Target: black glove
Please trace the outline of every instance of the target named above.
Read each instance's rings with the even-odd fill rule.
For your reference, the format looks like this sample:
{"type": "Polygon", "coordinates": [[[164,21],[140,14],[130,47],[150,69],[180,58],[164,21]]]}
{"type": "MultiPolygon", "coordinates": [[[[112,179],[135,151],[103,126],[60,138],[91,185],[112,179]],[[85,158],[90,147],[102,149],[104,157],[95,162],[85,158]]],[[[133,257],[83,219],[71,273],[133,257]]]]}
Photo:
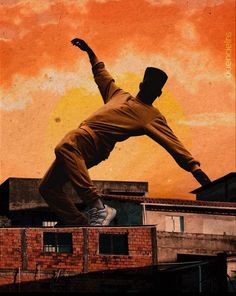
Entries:
{"type": "Polygon", "coordinates": [[[193,172],[192,173],[196,180],[203,186],[208,184],[212,182],[211,181],[205,173],[200,169],[197,170],[193,172]]]}

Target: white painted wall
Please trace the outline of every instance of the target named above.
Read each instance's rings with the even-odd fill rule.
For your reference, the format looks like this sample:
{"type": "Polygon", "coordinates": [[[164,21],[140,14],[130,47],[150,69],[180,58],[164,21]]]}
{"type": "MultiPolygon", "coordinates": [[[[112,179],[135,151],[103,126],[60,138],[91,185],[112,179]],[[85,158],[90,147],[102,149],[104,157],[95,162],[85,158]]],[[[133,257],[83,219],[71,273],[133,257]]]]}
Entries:
{"type": "Polygon", "coordinates": [[[177,232],[181,232],[180,225],[180,219],[183,219],[184,229],[183,233],[200,233],[205,234],[228,235],[236,235],[236,216],[215,215],[207,214],[186,213],[180,212],[162,212],[145,210],[146,218],[145,224],[148,225],[152,224],[157,226],[157,231],[177,232]]]}

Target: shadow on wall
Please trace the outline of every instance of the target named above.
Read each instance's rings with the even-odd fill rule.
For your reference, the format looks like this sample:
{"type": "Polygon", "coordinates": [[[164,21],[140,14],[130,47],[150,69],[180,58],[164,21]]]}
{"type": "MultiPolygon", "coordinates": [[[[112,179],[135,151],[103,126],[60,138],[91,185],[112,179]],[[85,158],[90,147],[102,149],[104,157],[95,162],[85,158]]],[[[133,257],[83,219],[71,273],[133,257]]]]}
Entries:
{"type": "MultiPolygon", "coordinates": [[[[88,292],[227,292],[227,284],[226,255],[221,253],[212,259],[205,261],[160,264],[146,267],[123,269],[109,270],[84,274],[79,274],[72,276],[66,276],[60,273],[60,270],[51,274],[35,274],[35,279],[46,276],[49,278],[42,280],[37,280],[25,282],[19,282],[19,274],[15,274],[14,279],[14,283],[6,285],[0,286],[0,292],[88,292]]],[[[21,278],[24,276],[21,271],[21,278]]]]}

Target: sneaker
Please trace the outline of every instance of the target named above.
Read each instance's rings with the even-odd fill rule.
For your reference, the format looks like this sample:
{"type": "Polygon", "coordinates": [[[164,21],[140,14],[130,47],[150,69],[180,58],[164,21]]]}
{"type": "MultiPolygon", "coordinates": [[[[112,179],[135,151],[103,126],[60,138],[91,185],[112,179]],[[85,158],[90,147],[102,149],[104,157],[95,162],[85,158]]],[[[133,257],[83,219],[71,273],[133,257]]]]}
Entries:
{"type": "Polygon", "coordinates": [[[117,210],[113,208],[106,205],[104,205],[104,209],[102,209],[98,210],[97,208],[93,208],[88,211],[87,213],[89,217],[90,225],[91,226],[105,226],[109,225],[116,215],[117,210]]]}

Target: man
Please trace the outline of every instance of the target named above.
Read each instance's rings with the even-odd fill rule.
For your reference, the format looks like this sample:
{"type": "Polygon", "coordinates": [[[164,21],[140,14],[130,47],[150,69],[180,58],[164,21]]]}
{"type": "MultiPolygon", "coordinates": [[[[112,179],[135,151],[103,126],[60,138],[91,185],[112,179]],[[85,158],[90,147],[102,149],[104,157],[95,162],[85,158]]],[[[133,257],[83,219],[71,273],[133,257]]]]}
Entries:
{"type": "Polygon", "coordinates": [[[97,84],[105,104],[98,110],[84,121],[81,124],[78,128],[69,132],[57,146],[55,150],[56,159],[42,180],[39,189],[42,196],[49,205],[56,213],[65,225],[82,225],[101,226],[109,224],[116,214],[116,210],[103,204],[100,196],[92,182],[88,173],[88,169],[107,158],[117,142],[125,140],[132,136],[147,135],[167,150],[183,170],[190,171],[201,185],[209,184],[210,180],[205,173],[201,170],[199,161],[195,160],[178,139],[168,125],[165,118],[158,109],[152,106],[153,101],[162,94],[162,88],[167,80],[167,74],[158,68],[148,67],[145,71],[143,82],[139,85],[140,90],[135,98],[120,88],[115,84],[114,80],[106,70],[103,62],[99,61],[92,49],[82,39],[74,38],[71,43],[87,53],[91,63],[95,81],[97,84]],[[81,213],[69,197],[67,197],[63,191],[63,186],[69,180],[75,189],[89,208],[88,215],[81,213]]]}

